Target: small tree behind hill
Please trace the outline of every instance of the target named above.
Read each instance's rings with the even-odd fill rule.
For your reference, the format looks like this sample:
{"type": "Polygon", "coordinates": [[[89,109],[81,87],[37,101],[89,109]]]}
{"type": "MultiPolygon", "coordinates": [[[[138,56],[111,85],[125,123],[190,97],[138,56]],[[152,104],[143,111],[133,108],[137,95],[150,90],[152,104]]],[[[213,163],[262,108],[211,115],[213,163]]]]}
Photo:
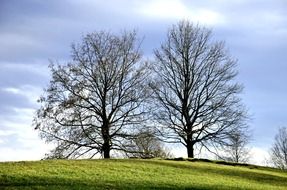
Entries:
{"type": "Polygon", "coordinates": [[[275,167],[286,170],[287,168],[287,128],[285,127],[280,127],[278,133],[275,137],[275,141],[271,149],[271,161],[274,165],[275,167]]]}
{"type": "Polygon", "coordinates": [[[226,143],[223,147],[221,151],[222,152],[220,156],[219,154],[219,158],[224,160],[239,163],[246,163],[249,161],[250,155],[250,151],[247,146],[249,142],[250,138],[250,135],[244,131],[235,130],[230,133],[226,143]]]}
{"type": "Polygon", "coordinates": [[[143,128],[145,129],[140,130],[134,137],[130,144],[128,151],[126,151],[128,157],[150,158],[154,158],[156,157],[163,158],[167,158],[172,157],[172,155],[167,149],[156,135],[156,133],[151,129],[146,128],[148,129],[143,128]]]}

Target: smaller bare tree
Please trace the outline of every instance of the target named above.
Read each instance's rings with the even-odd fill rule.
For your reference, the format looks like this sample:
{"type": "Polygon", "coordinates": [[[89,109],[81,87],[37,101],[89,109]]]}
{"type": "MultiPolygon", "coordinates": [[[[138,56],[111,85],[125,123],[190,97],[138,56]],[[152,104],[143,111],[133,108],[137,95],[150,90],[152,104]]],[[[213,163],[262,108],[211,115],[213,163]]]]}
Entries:
{"type": "Polygon", "coordinates": [[[275,137],[275,142],[272,147],[271,149],[270,158],[271,156],[271,161],[274,165],[276,167],[285,170],[287,169],[287,128],[285,127],[280,127],[279,130],[278,134],[275,137]]]}
{"type": "Polygon", "coordinates": [[[161,158],[165,158],[172,157],[172,155],[159,139],[156,134],[152,129],[146,128],[148,129],[143,129],[138,132],[137,133],[134,137],[134,138],[130,144],[129,151],[126,151],[126,155],[129,157],[148,158],[154,158],[156,157],[161,158]]]}
{"type": "Polygon", "coordinates": [[[219,158],[224,160],[239,163],[246,163],[249,161],[250,155],[250,150],[247,146],[250,140],[250,136],[251,137],[248,132],[240,130],[234,130],[229,134],[228,141],[224,147],[223,145],[223,151],[222,155],[219,156],[219,158]]]}

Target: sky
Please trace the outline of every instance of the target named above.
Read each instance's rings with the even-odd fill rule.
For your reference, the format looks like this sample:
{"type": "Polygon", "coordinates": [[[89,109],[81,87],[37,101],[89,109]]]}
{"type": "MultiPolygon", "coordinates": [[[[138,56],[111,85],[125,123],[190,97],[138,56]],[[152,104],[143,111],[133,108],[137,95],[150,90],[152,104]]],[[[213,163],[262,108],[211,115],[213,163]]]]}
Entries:
{"type": "MultiPolygon", "coordinates": [[[[90,32],[105,30],[116,33],[125,30],[137,30],[140,37],[144,39],[142,47],[145,56],[151,58],[153,49],[158,48],[165,38],[167,30],[172,25],[183,19],[211,28],[214,40],[224,40],[230,54],[238,60],[238,73],[237,81],[244,85],[244,91],[241,95],[243,102],[248,109],[251,116],[249,123],[253,136],[250,145],[253,155],[252,161],[261,165],[268,156],[268,151],[280,126],[287,126],[287,73],[287,0],[203,0],[199,1],[177,0],[104,0],[51,0],[47,1],[39,0],[0,0],[0,156],[0,161],[35,160],[41,159],[52,146],[42,141],[31,125],[35,111],[39,106],[37,100],[49,83],[50,77],[48,66],[51,60],[61,62],[70,61],[71,46],[73,42],[79,42],[84,35],[90,32]]],[[[177,155],[186,156],[185,150],[178,147],[175,151],[177,155]]]]}

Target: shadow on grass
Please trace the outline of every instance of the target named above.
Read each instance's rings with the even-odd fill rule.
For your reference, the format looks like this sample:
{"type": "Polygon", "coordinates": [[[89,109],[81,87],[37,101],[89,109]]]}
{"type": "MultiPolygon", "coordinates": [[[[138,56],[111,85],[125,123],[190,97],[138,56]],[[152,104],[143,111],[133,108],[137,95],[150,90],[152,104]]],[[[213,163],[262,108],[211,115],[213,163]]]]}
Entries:
{"type": "Polygon", "coordinates": [[[256,168],[260,168],[258,166],[250,164],[244,163],[238,163],[225,161],[217,160],[212,160],[201,158],[185,158],[179,157],[177,158],[165,159],[165,160],[182,161],[198,162],[202,162],[213,163],[223,165],[236,166],[240,166],[247,167],[252,169],[256,168]]]}
{"type": "Polygon", "coordinates": [[[60,190],[58,189],[65,190],[103,190],[101,189],[110,190],[162,190],[212,190],[222,190],[235,189],[231,187],[223,185],[218,186],[210,185],[202,185],[198,184],[190,185],[175,185],[170,183],[166,183],[162,184],[149,181],[142,181],[142,183],[138,183],[128,180],[117,182],[119,181],[114,181],[100,180],[96,181],[91,179],[89,180],[73,179],[61,178],[56,176],[54,177],[43,177],[33,176],[25,177],[5,176],[5,180],[2,175],[0,182],[0,189],[3,190],[60,190]]]}
{"type": "MultiPolygon", "coordinates": [[[[231,177],[240,178],[244,180],[254,181],[255,182],[259,184],[265,183],[266,184],[273,184],[278,186],[287,187],[287,175],[284,177],[267,173],[264,173],[260,170],[238,170],[234,169],[237,167],[233,167],[219,168],[221,169],[209,167],[211,165],[201,166],[192,165],[184,164],[180,164],[177,162],[159,162],[153,161],[149,163],[151,164],[155,164],[164,166],[168,167],[181,168],[179,169],[191,170],[195,171],[199,173],[212,173],[216,175],[220,175],[224,177],[231,177]]],[[[211,162],[211,164],[216,164],[216,162],[211,162]]],[[[282,172],[280,171],[276,170],[278,171],[276,172],[282,172]]]]}

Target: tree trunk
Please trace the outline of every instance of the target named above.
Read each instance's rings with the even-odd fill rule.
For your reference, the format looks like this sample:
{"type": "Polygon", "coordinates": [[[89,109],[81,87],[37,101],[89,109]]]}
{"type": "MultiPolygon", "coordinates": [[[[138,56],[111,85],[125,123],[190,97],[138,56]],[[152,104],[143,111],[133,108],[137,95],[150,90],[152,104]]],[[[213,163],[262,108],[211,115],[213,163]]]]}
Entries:
{"type": "Polygon", "coordinates": [[[194,143],[190,142],[186,144],[188,145],[186,146],[187,150],[188,158],[194,158],[194,143]]]}
{"type": "Polygon", "coordinates": [[[188,126],[187,137],[186,142],[186,146],[187,150],[188,158],[194,158],[194,144],[195,144],[193,140],[192,126],[190,123],[188,126]]]}
{"type": "Polygon", "coordinates": [[[110,152],[111,148],[110,143],[109,125],[108,126],[107,122],[104,122],[103,126],[102,127],[102,137],[104,142],[102,146],[102,148],[103,154],[105,159],[109,159],[110,157],[110,152]]]}
{"type": "Polygon", "coordinates": [[[102,149],[103,149],[103,154],[105,159],[109,159],[110,157],[110,148],[109,141],[105,142],[107,141],[105,139],[104,142],[102,149]]]}

